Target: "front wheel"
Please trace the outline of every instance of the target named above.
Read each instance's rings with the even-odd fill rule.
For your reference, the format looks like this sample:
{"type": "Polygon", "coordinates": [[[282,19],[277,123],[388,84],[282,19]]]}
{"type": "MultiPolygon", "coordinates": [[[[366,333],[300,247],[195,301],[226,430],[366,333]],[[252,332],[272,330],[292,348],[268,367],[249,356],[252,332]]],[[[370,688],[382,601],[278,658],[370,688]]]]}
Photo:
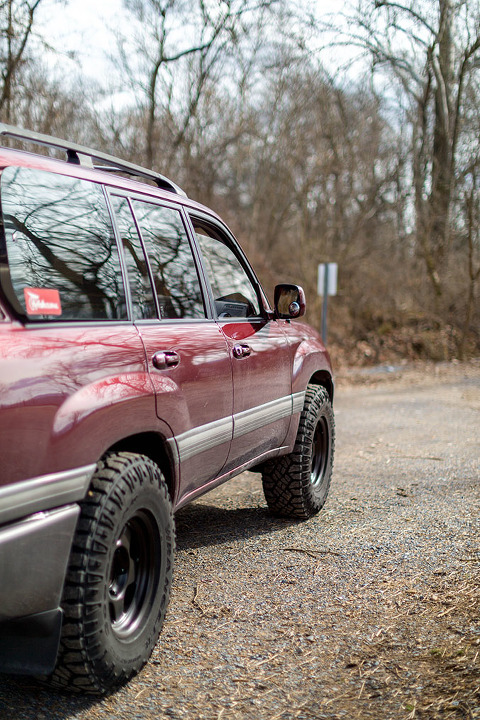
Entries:
{"type": "Polygon", "coordinates": [[[118,687],[137,673],[149,658],[157,640],[167,608],[171,584],[175,541],[172,509],[166,485],[159,467],[147,457],[127,452],[107,455],[99,464],[86,499],[83,501],[66,577],[63,597],[64,623],[56,670],[48,680],[56,686],[100,695],[118,687]]]}
{"type": "Polygon", "coordinates": [[[274,459],[264,465],[262,478],[265,498],[270,509],[274,514],[301,519],[307,519],[320,511],[326,500],[330,484],[333,464],[335,437],[335,427],[333,409],[326,389],[320,386],[309,385],[306,390],[304,407],[301,414],[294,450],[289,454],[274,459]]]}

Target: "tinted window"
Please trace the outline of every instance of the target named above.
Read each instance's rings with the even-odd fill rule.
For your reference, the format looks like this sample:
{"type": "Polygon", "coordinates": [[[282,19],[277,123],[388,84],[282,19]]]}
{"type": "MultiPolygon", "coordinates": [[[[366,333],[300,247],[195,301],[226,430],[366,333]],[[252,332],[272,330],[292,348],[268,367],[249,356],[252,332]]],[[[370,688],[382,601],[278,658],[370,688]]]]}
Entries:
{"type": "Polygon", "coordinates": [[[112,203],[116,214],[117,224],[122,240],[130,287],[133,312],[134,319],[148,319],[157,317],[154,295],[144,251],[132,214],[128,200],[122,197],[112,196],[112,203]]]}
{"type": "Polygon", "coordinates": [[[148,255],[162,318],[196,318],[205,317],[204,305],[197,271],[180,212],[174,209],[134,200],[133,205],[134,211],[148,255]]]}
{"type": "Polygon", "coordinates": [[[255,317],[260,315],[260,307],[256,291],[240,260],[224,238],[220,234],[198,222],[193,220],[194,227],[199,245],[203,255],[213,294],[217,313],[219,317],[255,317]]]}
{"type": "Polygon", "coordinates": [[[121,319],[126,317],[126,304],[117,248],[101,187],[89,182],[33,169],[8,167],[3,172],[1,178],[4,231],[11,283],[18,309],[33,318],[66,320],[121,319]]]}

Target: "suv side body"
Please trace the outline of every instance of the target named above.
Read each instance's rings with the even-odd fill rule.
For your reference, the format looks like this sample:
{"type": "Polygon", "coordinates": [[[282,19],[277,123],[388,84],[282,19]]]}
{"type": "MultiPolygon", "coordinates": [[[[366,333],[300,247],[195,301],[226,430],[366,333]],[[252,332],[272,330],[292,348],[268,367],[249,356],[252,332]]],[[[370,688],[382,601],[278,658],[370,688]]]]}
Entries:
{"type": "MultiPolygon", "coordinates": [[[[131,456],[145,458],[159,469],[173,511],[213,487],[248,468],[263,471],[294,452],[302,412],[309,386],[321,386],[333,402],[333,381],[329,357],[316,331],[271,308],[249,264],[231,233],[214,212],[180,195],[99,170],[14,150],[0,149],[0,185],[3,227],[0,242],[0,448],[0,672],[48,674],[55,669],[65,613],[66,584],[78,534],[101,462],[114,456],[127,465],[131,456]]],[[[133,632],[133,623],[112,615],[113,640],[121,645],[123,632],[133,632]]],[[[129,678],[102,681],[98,672],[91,684],[94,691],[102,691],[129,678]]]]}

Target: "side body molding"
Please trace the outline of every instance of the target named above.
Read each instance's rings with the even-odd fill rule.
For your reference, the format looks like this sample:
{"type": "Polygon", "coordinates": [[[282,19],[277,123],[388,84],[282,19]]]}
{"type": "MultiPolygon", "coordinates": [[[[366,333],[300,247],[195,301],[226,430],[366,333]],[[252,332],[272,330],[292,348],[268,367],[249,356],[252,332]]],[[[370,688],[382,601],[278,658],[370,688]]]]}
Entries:
{"type": "Polygon", "coordinates": [[[269,425],[279,419],[291,416],[300,412],[304,405],[305,392],[301,391],[255,407],[211,423],[206,424],[169,439],[172,452],[180,463],[207,449],[213,448],[231,437],[236,438],[269,425]]]}
{"type": "Polygon", "coordinates": [[[86,466],[63,472],[54,473],[0,488],[0,524],[12,521],[30,514],[75,502],[81,500],[85,495],[96,466],[94,463],[86,466]]]}

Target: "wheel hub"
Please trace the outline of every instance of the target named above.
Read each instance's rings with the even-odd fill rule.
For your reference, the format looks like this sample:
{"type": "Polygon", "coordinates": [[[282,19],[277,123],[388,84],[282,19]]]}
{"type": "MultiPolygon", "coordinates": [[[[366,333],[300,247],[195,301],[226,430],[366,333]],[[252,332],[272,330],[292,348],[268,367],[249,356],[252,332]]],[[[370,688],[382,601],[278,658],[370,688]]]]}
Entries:
{"type": "Polygon", "coordinates": [[[112,562],[108,590],[108,605],[112,629],[120,639],[126,639],[133,635],[142,624],[143,619],[148,613],[154,598],[156,584],[155,577],[157,572],[156,568],[155,555],[159,552],[158,531],[153,517],[147,511],[140,511],[126,522],[117,540],[112,562]]]}
{"type": "Polygon", "coordinates": [[[329,429],[327,420],[322,416],[318,422],[315,429],[312,447],[311,478],[311,484],[317,486],[321,484],[323,480],[328,461],[329,443],[329,429]]]}

